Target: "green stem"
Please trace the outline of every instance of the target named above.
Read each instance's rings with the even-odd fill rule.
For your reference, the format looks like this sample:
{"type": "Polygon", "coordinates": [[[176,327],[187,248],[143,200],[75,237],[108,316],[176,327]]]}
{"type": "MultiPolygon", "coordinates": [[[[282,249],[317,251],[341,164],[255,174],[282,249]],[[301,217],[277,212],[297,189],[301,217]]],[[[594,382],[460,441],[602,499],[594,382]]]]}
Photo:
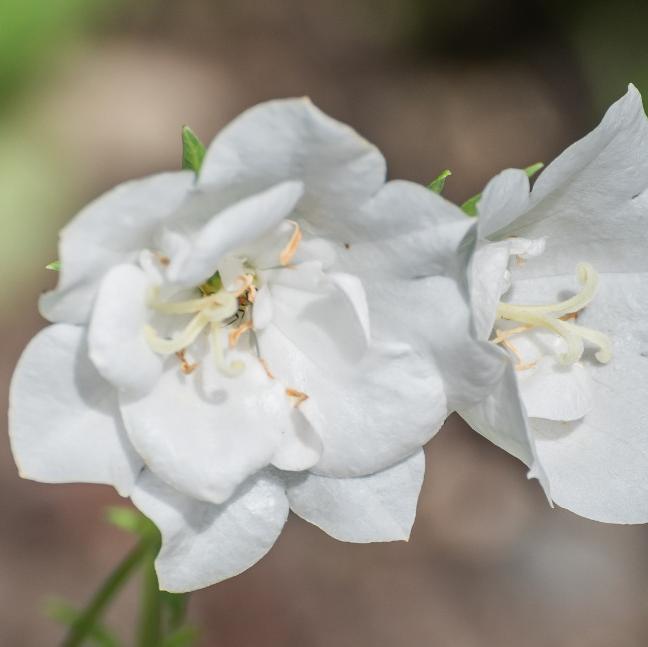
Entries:
{"type": "Polygon", "coordinates": [[[110,575],[94,596],[85,610],[74,623],[61,647],[80,647],[91,632],[93,627],[108,604],[144,558],[150,554],[150,540],[144,537],[110,575]]]}
{"type": "Polygon", "coordinates": [[[154,561],[158,547],[149,545],[148,556],[143,575],[142,588],[142,597],[141,610],[138,631],[138,639],[137,643],[138,647],[157,647],[160,645],[161,633],[161,596],[157,576],[154,567],[154,561]]]}

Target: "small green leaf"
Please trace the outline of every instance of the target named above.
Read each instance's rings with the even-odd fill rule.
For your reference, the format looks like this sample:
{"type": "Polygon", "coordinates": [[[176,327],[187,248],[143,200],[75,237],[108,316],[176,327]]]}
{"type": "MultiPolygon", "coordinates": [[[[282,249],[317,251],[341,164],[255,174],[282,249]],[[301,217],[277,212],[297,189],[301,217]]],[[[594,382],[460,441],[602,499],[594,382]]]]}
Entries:
{"type": "MultiPolygon", "coordinates": [[[[51,619],[67,626],[72,626],[77,620],[80,617],[81,613],[68,603],[62,600],[56,599],[48,600],[45,612],[51,619]]],[[[89,630],[88,637],[96,647],[117,647],[119,644],[117,638],[107,629],[102,625],[97,623],[89,630]]]]}
{"type": "Polygon", "coordinates": [[[182,128],[182,142],[183,146],[182,163],[182,168],[186,170],[192,170],[198,175],[205,155],[206,149],[204,145],[196,135],[187,125],[182,128]]]}
{"type": "Polygon", "coordinates": [[[451,176],[452,172],[448,169],[444,169],[439,176],[427,185],[428,189],[438,194],[441,194],[444,188],[447,177],[451,176]]]}
{"type": "MultiPolygon", "coordinates": [[[[461,209],[469,216],[473,217],[477,216],[477,205],[481,199],[482,193],[480,193],[470,198],[461,205],[461,209]]],[[[523,169],[529,179],[545,166],[542,162],[538,162],[523,169]]]]}
{"type": "Polygon", "coordinates": [[[477,216],[477,205],[481,198],[482,194],[480,193],[470,198],[461,205],[461,209],[469,216],[473,217],[477,216]]]}
{"type": "Polygon", "coordinates": [[[56,271],[60,271],[61,267],[61,261],[57,260],[46,265],[46,269],[56,271]]]}
{"type": "Polygon", "coordinates": [[[534,164],[529,166],[524,169],[528,177],[530,178],[534,175],[544,167],[544,163],[540,162],[534,164]]]}

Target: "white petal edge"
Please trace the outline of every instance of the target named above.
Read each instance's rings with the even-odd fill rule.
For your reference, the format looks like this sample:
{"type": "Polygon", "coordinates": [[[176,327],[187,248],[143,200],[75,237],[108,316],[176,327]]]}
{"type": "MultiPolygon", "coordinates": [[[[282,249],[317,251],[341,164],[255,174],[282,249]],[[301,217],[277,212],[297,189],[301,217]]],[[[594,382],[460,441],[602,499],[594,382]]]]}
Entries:
{"type": "Polygon", "coordinates": [[[90,357],[100,374],[116,388],[138,394],[146,393],[153,387],[161,375],[163,362],[162,357],[152,351],[144,336],[144,328],[147,316],[147,297],[150,286],[149,280],[144,271],[133,265],[118,265],[110,270],[101,282],[93,310],[88,334],[89,352],[90,357]]]}
{"type": "Polygon", "coordinates": [[[225,188],[240,184],[254,190],[260,190],[282,181],[293,179],[304,181],[305,192],[297,210],[313,225],[331,234],[343,227],[347,210],[354,209],[375,193],[385,181],[386,163],[378,149],[363,138],[350,127],[326,115],[307,98],[268,101],[253,107],[242,114],[221,131],[208,148],[199,177],[199,186],[225,188]]]}
{"type": "Polygon", "coordinates": [[[162,545],[155,564],[161,590],[177,593],[194,591],[217,583],[241,573],[253,565],[269,551],[280,534],[288,515],[288,503],[282,483],[270,474],[261,473],[242,484],[233,497],[224,504],[217,505],[195,500],[172,489],[145,469],[137,482],[132,495],[133,503],[156,524],[162,534],[162,545]]]}
{"type": "Polygon", "coordinates": [[[57,324],[46,328],[34,337],[21,356],[11,383],[9,414],[9,433],[14,457],[22,477],[49,483],[87,482],[113,485],[124,496],[130,492],[142,464],[127,438],[120,418],[114,389],[102,379],[88,359],[84,328],[65,324],[57,324]]]}
{"type": "Polygon", "coordinates": [[[361,543],[408,540],[415,519],[417,503],[425,472],[425,459],[423,451],[419,450],[415,454],[394,466],[371,475],[357,478],[332,478],[309,474],[298,474],[287,477],[287,495],[293,512],[338,540],[361,543]]]}
{"type": "Polygon", "coordinates": [[[64,227],[60,234],[59,255],[61,267],[57,289],[43,294],[39,303],[41,314],[51,322],[87,323],[98,285],[106,271],[115,265],[135,260],[142,249],[150,246],[158,228],[179,206],[189,193],[194,181],[194,174],[188,171],[164,173],[119,185],[90,203],[64,227]]]}

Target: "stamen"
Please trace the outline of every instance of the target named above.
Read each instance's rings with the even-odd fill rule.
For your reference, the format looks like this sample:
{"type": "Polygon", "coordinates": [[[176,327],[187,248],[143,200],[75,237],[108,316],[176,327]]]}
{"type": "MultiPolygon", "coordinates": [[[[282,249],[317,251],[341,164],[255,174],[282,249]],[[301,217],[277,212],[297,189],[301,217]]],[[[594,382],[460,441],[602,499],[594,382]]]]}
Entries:
{"type": "Polygon", "coordinates": [[[228,341],[230,349],[231,348],[235,347],[239,340],[242,334],[252,328],[252,321],[248,320],[229,332],[228,337],[228,341]]]}
{"type": "Polygon", "coordinates": [[[189,363],[186,357],[186,350],[181,350],[176,353],[176,355],[181,362],[181,370],[183,374],[188,375],[192,373],[199,365],[198,363],[189,363]]]}
{"type": "Polygon", "coordinates": [[[490,341],[496,344],[500,344],[512,353],[517,360],[517,363],[514,367],[515,370],[520,371],[529,369],[536,366],[537,362],[531,362],[527,363],[523,362],[521,354],[515,346],[509,340],[510,337],[516,334],[524,332],[531,328],[528,326],[521,326],[519,327],[505,330],[497,329],[495,338],[490,341]]]}
{"type": "Polygon", "coordinates": [[[295,389],[291,388],[286,388],[285,390],[286,394],[290,397],[295,398],[296,401],[294,405],[296,409],[305,401],[310,397],[308,395],[295,389]]]}
{"type": "Polygon", "coordinates": [[[497,308],[497,318],[521,323],[523,326],[505,331],[496,331],[497,335],[493,341],[504,345],[519,358],[518,354],[507,340],[511,335],[521,333],[533,328],[544,328],[562,337],[567,345],[567,352],[557,355],[561,364],[572,364],[580,359],[584,351],[584,340],[594,343],[600,350],[594,355],[599,362],[606,363],[611,359],[612,349],[610,339],[603,333],[572,323],[577,317],[577,313],[591,302],[595,295],[598,285],[598,275],[589,263],[580,263],[577,268],[578,279],[583,285],[581,292],[567,300],[550,305],[528,305],[512,304],[500,302],[497,308]]]}
{"type": "Polygon", "coordinates": [[[211,323],[210,336],[212,358],[217,368],[223,373],[231,377],[234,377],[241,374],[245,368],[245,364],[239,360],[226,365],[221,340],[221,326],[215,323],[211,323]]]}
{"type": "Polygon", "coordinates": [[[269,367],[266,360],[260,357],[258,357],[259,362],[260,362],[262,367],[269,378],[274,380],[275,378],[274,374],[270,371],[269,367]]]}
{"type": "Polygon", "coordinates": [[[598,285],[598,274],[589,263],[580,263],[577,267],[577,278],[583,285],[583,289],[576,295],[564,301],[548,305],[516,305],[511,307],[513,307],[537,313],[552,314],[559,317],[568,314],[574,313],[586,307],[594,298],[598,285]]]}
{"type": "Polygon", "coordinates": [[[144,326],[144,334],[150,346],[154,352],[165,355],[170,355],[182,350],[191,345],[209,322],[202,312],[199,312],[189,323],[181,333],[172,339],[165,339],[160,337],[152,326],[148,325],[144,326]]]}
{"type": "Polygon", "coordinates": [[[288,219],[288,222],[294,226],[293,233],[287,245],[281,252],[279,257],[280,263],[283,266],[288,265],[296,253],[298,246],[302,238],[301,228],[297,222],[288,219]]]}

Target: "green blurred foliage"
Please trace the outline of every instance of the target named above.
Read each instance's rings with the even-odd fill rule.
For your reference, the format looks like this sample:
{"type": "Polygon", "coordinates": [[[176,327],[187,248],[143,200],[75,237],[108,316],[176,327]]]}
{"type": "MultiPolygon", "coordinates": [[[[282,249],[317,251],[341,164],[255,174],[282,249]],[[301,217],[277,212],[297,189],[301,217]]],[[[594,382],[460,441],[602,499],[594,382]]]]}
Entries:
{"type": "Polygon", "coordinates": [[[108,7],[108,0],[0,0],[0,97],[12,97],[39,72],[78,34],[80,29],[105,14],[108,7]]]}

